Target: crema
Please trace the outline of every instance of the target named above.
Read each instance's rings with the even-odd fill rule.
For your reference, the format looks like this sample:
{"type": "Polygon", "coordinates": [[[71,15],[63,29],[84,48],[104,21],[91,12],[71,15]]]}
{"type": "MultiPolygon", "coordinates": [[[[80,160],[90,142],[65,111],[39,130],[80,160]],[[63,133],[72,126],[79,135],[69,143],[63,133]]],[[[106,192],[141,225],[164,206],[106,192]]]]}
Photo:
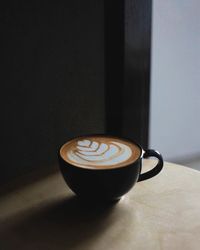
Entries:
{"type": "Polygon", "coordinates": [[[63,145],[61,149],[61,154],[64,160],[75,166],[86,168],[100,169],[113,168],[125,166],[135,161],[140,157],[141,153],[141,149],[135,144],[127,140],[121,139],[114,137],[102,136],[98,136],[80,137],[72,140],[63,145]]]}

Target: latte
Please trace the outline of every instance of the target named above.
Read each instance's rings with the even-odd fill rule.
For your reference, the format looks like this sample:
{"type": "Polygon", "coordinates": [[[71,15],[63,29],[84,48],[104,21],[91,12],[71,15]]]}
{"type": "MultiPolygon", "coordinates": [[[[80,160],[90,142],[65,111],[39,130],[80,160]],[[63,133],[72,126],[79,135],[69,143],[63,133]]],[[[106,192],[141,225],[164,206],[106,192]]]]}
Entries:
{"type": "Polygon", "coordinates": [[[60,151],[61,157],[67,162],[73,165],[84,168],[97,169],[105,169],[122,167],[131,164],[139,158],[141,154],[141,149],[135,144],[129,141],[124,139],[120,139],[116,137],[111,137],[98,135],[98,136],[79,137],[70,141],[63,145],[60,151]]]}

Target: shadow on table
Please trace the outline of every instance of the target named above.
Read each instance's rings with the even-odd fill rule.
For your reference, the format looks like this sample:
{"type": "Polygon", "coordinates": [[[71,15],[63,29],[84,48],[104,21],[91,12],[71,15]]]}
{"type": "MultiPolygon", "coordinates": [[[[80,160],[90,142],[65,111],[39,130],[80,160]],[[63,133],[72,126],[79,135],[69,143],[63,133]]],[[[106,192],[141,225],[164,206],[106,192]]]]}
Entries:
{"type": "Polygon", "coordinates": [[[73,197],[55,202],[41,207],[41,205],[24,212],[13,218],[9,218],[9,221],[4,221],[2,231],[0,234],[0,249],[9,250],[13,249],[30,250],[38,250],[42,249],[47,250],[75,249],[83,244],[88,243],[91,247],[102,233],[103,235],[115,218],[114,217],[112,212],[115,208],[114,204],[106,205],[97,205],[85,204],[77,198],[73,196],[73,197]]]}

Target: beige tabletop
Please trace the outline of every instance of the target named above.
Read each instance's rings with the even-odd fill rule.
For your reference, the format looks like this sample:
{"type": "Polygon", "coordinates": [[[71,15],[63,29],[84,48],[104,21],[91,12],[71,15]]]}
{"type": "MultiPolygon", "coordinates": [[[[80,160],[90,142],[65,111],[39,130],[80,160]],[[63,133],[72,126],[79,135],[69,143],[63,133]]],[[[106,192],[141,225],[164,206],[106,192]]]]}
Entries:
{"type": "MultiPolygon", "coordinates": [[[[165,163],[163,171],[158,176],[143,182],[137,183],[135,187],[115,205],[107,207],[103,206],[93,206],[81,203],[67,187],[59,172],[51,175],[25,187],[8,193],[0,198],[0,250],[6,250],[18,249],[23,250],[66,250],[70,249],[91,250],[143,250],[141,249],[154,250],[160,249],[169,250],[200,250],[200,172],[181,166],[169,163],[165,163]]],[[[150,160],[146,160],[144,166],[145,170],[149,168],[152,163],[150,160]]]]}

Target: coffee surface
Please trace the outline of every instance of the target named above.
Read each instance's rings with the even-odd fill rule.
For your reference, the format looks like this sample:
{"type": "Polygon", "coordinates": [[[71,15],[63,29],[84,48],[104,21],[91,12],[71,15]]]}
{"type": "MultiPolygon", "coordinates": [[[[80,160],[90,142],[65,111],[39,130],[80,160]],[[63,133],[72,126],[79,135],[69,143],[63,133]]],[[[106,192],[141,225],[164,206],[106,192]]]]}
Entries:
{"type": "Polygon", "coordinates": [[[63,145],[60,151],[61,155],[63,159],[71,164],[79,167],[97,169],[115,168],[125,166],[130,164],[135,161],[140,157],[141,151],[139,147],[133,143],[127,140],[121,139],[115,137],[99,136],[90,136],[86,137],[80,137],[72,140],[63,145]]]}

